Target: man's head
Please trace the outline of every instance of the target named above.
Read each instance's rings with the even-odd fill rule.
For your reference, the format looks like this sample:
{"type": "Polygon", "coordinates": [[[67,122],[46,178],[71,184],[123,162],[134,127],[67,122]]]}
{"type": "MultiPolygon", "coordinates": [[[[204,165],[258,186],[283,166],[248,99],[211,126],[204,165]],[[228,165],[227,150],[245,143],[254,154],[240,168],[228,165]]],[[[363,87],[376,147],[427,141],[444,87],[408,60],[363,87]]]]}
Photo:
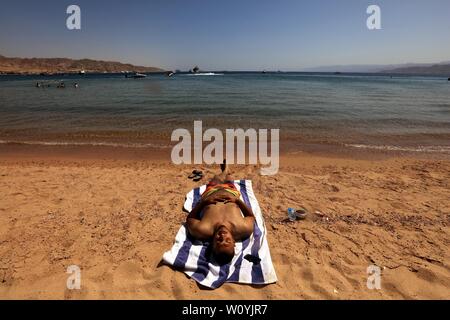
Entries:
{"type": "Polygon", "coordinates": [[[234,256],[235,241],[230,231],[227,227],[223,225],[216,229],[213,237],[212,246],[212,251],[215,259],[218,263],[222,265],[226,264],[230,262],[234,256]]]}

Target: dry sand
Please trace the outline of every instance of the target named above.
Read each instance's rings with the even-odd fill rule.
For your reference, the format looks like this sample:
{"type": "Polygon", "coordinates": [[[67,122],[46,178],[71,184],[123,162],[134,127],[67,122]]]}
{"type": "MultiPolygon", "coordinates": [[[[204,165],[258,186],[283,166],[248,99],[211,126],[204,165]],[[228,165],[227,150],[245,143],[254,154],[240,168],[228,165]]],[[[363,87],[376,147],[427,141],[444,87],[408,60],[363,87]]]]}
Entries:
{"type": "Polygon", "coordinates": [[[191,189],[205,182],[218,168],[207,166],[200,166],[207,174],[202,182],[196,183],[186,179],[194,166],[174,166],[164,157],[121,159],[127,150],[114,152],[116,160],[106,160],[98,156],[43,156],[43,150],[33,154],[2,149],[0,160],[0,299],[287,299],[450,299],[449,232],[450,161],[396,156],[392,158],[353,159],[297,153],[283,156],[279,175],[263,178],[255,166],[234,166],[235,177],[251,179],[266,221],[272,257],[279,280],[276,284],[260,287],[232,284],[226,284],[214,291],[202,289],[192,280],[166,266],[158,266],[163,253],[171,247],[176,233],[186,216],[181,209],[185,194],[191,189]],[[381,290],[369,290],[366,285],[368,265],[379,265],[382,270],[381,290]],[[68,290],[66,268],[73,264],[81,267],[81,291],[68,290]],[[290,223],[285,221],[286,208],[304,206],[312,212],[306,220],[290,223]]]}

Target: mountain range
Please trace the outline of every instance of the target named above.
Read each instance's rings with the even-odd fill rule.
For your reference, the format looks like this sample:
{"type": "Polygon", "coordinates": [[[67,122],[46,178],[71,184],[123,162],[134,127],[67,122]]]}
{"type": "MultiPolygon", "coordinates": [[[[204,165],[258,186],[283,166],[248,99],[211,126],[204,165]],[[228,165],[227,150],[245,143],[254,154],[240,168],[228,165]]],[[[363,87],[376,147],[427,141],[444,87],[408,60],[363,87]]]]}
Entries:
{"type": "Polygon", "coordinates": [[[0,73],[32,74],[47,73],[77,73],[84,70],[87,73],[110,73],[126,71],[127,72],[161,72],[165,70],[155,67],[136,66],[131,64],[126,64],[118,62],[87,59],[76,60],[67,58],[19,58],[5,57],[0,55],[0,73]]]}
{"type": "MultiPolygon", "coordinates": [[[[27,58],[7,57],[0,55],[0,73],[23,74],[58,73],[78,73],[81,71],[88,73],[108,73],[131,72],[163,72],[164,70],[160,68],[148,66],[137,66],[120,62],[85,59],[78,60],[66,58],[27,58]]],[[[323,66],[303,69],[304,72],[331,72],[354,73],[376,73],[399,74],[445,75],[450,77],[450,61],[445,62],[423,64],[415,63],[411,63],[392,65],[341,65],[323,66]]]]}
{"type": "Polygon", "coordinates": [[[450,75],[450,61],[445,61],[447,62],[421,64],[419,63],[410,63],[390,65],[341,65],[323,66],[311,68],[307,68],[302,71],[309,72],[336,72],[359,73],[377,73],[410,74],[446,75],[450,75]]]}

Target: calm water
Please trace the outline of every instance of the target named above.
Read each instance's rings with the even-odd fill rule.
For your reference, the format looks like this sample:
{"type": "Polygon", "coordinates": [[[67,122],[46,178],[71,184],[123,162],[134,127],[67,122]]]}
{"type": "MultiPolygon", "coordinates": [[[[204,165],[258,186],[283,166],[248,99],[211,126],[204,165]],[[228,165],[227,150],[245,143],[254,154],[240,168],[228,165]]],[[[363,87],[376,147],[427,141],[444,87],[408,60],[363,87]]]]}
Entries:
{"type": "Polygon", "coordinates": [[[170,78],[160,75],[151,75],[145,79],[127,79],[120,75],[98,75],[55,77],[0,76],[0,140],[4,143],[12,141],[26,141],[32,143],[107,143],[131,144],[143,146],[155,140],[170,142],[170,133],[177,128],[186,128],[193,131],[193,120],[203,120],[203,128],[280,128],[282,139],[296,143],[332,143],[375,148],[410,149],[426,151],[450,152],[450,84],[445,77],[393,77],[387,76],[284,73],[265,74],[255,73],[226,73],[221,75],[197,76],[180,74],[170,78]],[[37,81],[51,84],[51,88],[34,88],[37,81]],[[67,87],[63,89],[56,89],[58,80],[64,80],[67,87]],[[76,89],[71,86],[76,81],[81,88],[76,89]]]}

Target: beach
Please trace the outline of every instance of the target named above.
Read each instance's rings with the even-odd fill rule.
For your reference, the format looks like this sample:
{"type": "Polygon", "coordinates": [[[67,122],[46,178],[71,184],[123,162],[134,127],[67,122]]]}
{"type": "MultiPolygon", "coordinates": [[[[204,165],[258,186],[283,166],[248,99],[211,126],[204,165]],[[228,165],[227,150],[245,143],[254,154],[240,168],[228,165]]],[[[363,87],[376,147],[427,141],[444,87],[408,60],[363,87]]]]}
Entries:
{"type": "MultiPolygon", "coordinates": [[[[145,300],[151,317],[160,308],[168,318],[229,315],[274,318],[282,311],[304,316],[306,307],[311,306],[315,315],[328,311],[337,318],[341,302],[329,308],[317,305],[331,300],[411,300],[415,306],[403,308],[413,314],[419,300],[450,300],[450,83],[450,1],[380,1],[374,5],[363,1],[247,1],[78,1],[77,5],[54,1],[15,1],[4,3],[0,17],[0,300],[145,300]]],[[[108,309],[114,313],[131,311],[122,307],[108,309]]],[[[344,305],[346,315],[352,311],[344,305]]]]}
{"type": "Polygon", "coordinates": [[[352,149],[344,153],[290,151],[281,153],[279,174],[272,176],[260,176],[258,166],[230,166],[237,179],[251,179],[265,219],[272,258],[278,278],[278,283],[265,286],[226,284],[215,290],[205,290],[182,273],[160,264],[163,253],[169,250],[186,215],[182,210],[185,194],[193,188],[205,183],[218,170],[217,166],[197,165],[173,165],[170,160],[169,150],[137,148],[2,144],[0,148],[0,276],[0,297],[4,299],[333,299],[449,299],[450,286],[449,251],[450,235],[449,222],[450,160],[447,154],[435,155],[423,153],[380,152],[352,149]],[[69,275],[66,271],[71,264],[81,268],[81,290],[70,290],[65,286],[69,275]],[[367,268],[373,264],[381,268],[381,290],[369,289],[367,285],[367,268]],[[306,220],[287,222],[286,208],[302,206],[309,210],[306,220]],[[193,169],[201,169],[206,174],[202,181],[194,182],[187,177],[193,169]]]}

